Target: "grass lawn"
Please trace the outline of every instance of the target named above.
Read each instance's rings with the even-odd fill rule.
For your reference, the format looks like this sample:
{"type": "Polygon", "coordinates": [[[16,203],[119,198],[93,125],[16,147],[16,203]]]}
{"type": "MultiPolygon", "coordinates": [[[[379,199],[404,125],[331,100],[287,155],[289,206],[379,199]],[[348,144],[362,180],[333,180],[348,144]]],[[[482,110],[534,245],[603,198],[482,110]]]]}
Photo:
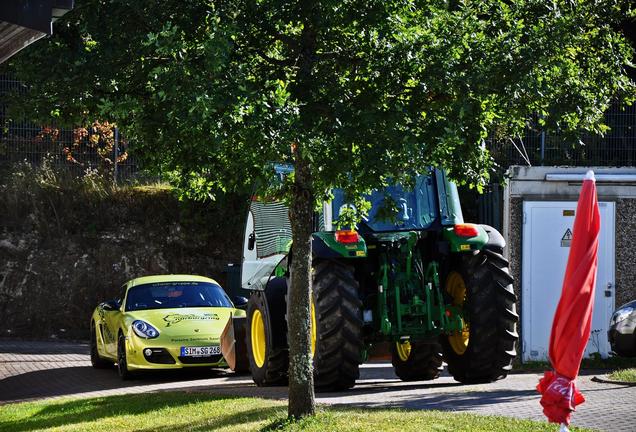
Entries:
{"type": "Polygon", "coordinates": [[[624,369],[615,371],[609,375],[609,378],[613,380],[627,382],[636,383],[636,368],[632,368],[630,369],[624,369]]]}
{"type": "MultiPolygon", "coordinates": [[[[454,431],[496,432],[501,431],[556,431],[559,427],[547,423],[499,417],[489,417],[463,413],[452,413],[436,411],[417,411],[337,408],[321,407],[316,417],[294,422],[286,422],[286,402],[255,398],[219,397],[200,393],[166,392],[137,395],[127,395],[88,399],[60,399],[53,401],[29,402],[5,405],[0,408],[0,431],[19,432],[42,430],[67,431],[142,431],[146,432],[163,431],[177,432],[184,431],[311,431],[319,432],[336,431],[393,431],[397,432],[454,431]]],[[[571,428],[573,431],[586,429],[571,428]]]]}

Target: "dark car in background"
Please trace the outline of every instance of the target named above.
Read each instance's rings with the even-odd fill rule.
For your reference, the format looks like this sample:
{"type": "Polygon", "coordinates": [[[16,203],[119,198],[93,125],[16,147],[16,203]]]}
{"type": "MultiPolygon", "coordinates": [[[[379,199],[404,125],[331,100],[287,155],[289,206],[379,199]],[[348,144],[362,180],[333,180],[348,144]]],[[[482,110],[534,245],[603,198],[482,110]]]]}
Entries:
{"type": "Polygon", "coordinates": [[[616,309],[612,316],[608,333],[608,338],[613,352],[619,356],[630,357],[636,357],[636,299],[616,309]]]}

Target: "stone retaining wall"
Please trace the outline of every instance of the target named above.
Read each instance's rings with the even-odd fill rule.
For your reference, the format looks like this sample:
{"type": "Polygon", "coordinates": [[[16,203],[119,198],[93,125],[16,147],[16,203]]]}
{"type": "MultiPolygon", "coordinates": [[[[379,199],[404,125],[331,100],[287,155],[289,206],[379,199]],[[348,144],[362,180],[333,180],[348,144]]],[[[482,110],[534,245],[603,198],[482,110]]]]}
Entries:
{"type": "Polygon", "coordinates": [[[243,220],[247,201],[243,198],[227,199],[217,204],[198,204],[179,201],[169,190],[151,191],[133,188],[112,192],[103,197],[78,196],[76,191],[45,190],[31,191],[9,190],[0,188],[0,271],[0,336],[49,337],[87,339],[89,322],[93,308],[100,302],[114,297],[122,283],[132,278],[150,274],[181,273],[206,275],[224,283],[227,263],[240,261],[243,220]],[[15,200],[9,194],[23,194],[15,200]]]}

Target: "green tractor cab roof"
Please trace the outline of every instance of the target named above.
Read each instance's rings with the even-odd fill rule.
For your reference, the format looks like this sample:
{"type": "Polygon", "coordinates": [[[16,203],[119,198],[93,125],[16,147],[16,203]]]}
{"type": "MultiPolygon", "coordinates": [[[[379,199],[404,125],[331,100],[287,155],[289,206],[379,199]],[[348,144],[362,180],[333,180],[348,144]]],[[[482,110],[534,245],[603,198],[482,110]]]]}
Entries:
{"type": "MultiPolygon", "coordinates": [[[[372,205],[368,215],[359,224],[359,230],[369,230],[373,232],[387,232],[421,230],[427,230],[436,227],[450,226],[463,223],[463,218],[456,185],[450,181],[442,170],[432,169],[430,175],[416,175],[413,188],[407,188],[399,184],[393,184],[364,196],[372,205]]],[[[350,205],[346,200],[344,191],[337,189],[333,191],[334,198],[329,204],[333,223],[337,221],[342,210],[350,205]]],[[[325,221],[325,226],[330,230],[331,221],[325,221]]]]}

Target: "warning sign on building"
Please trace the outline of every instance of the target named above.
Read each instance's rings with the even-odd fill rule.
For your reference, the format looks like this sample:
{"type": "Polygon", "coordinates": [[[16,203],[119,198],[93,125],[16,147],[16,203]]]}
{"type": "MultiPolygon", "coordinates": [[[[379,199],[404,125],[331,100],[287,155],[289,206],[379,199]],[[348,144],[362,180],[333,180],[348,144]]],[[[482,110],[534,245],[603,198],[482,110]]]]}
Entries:
{"type": "Polygon", "coordinates": [[[572,238],[572,231],[568,228],[563,236],[561,240],[561,247],[570,247],[572,238]]]}

